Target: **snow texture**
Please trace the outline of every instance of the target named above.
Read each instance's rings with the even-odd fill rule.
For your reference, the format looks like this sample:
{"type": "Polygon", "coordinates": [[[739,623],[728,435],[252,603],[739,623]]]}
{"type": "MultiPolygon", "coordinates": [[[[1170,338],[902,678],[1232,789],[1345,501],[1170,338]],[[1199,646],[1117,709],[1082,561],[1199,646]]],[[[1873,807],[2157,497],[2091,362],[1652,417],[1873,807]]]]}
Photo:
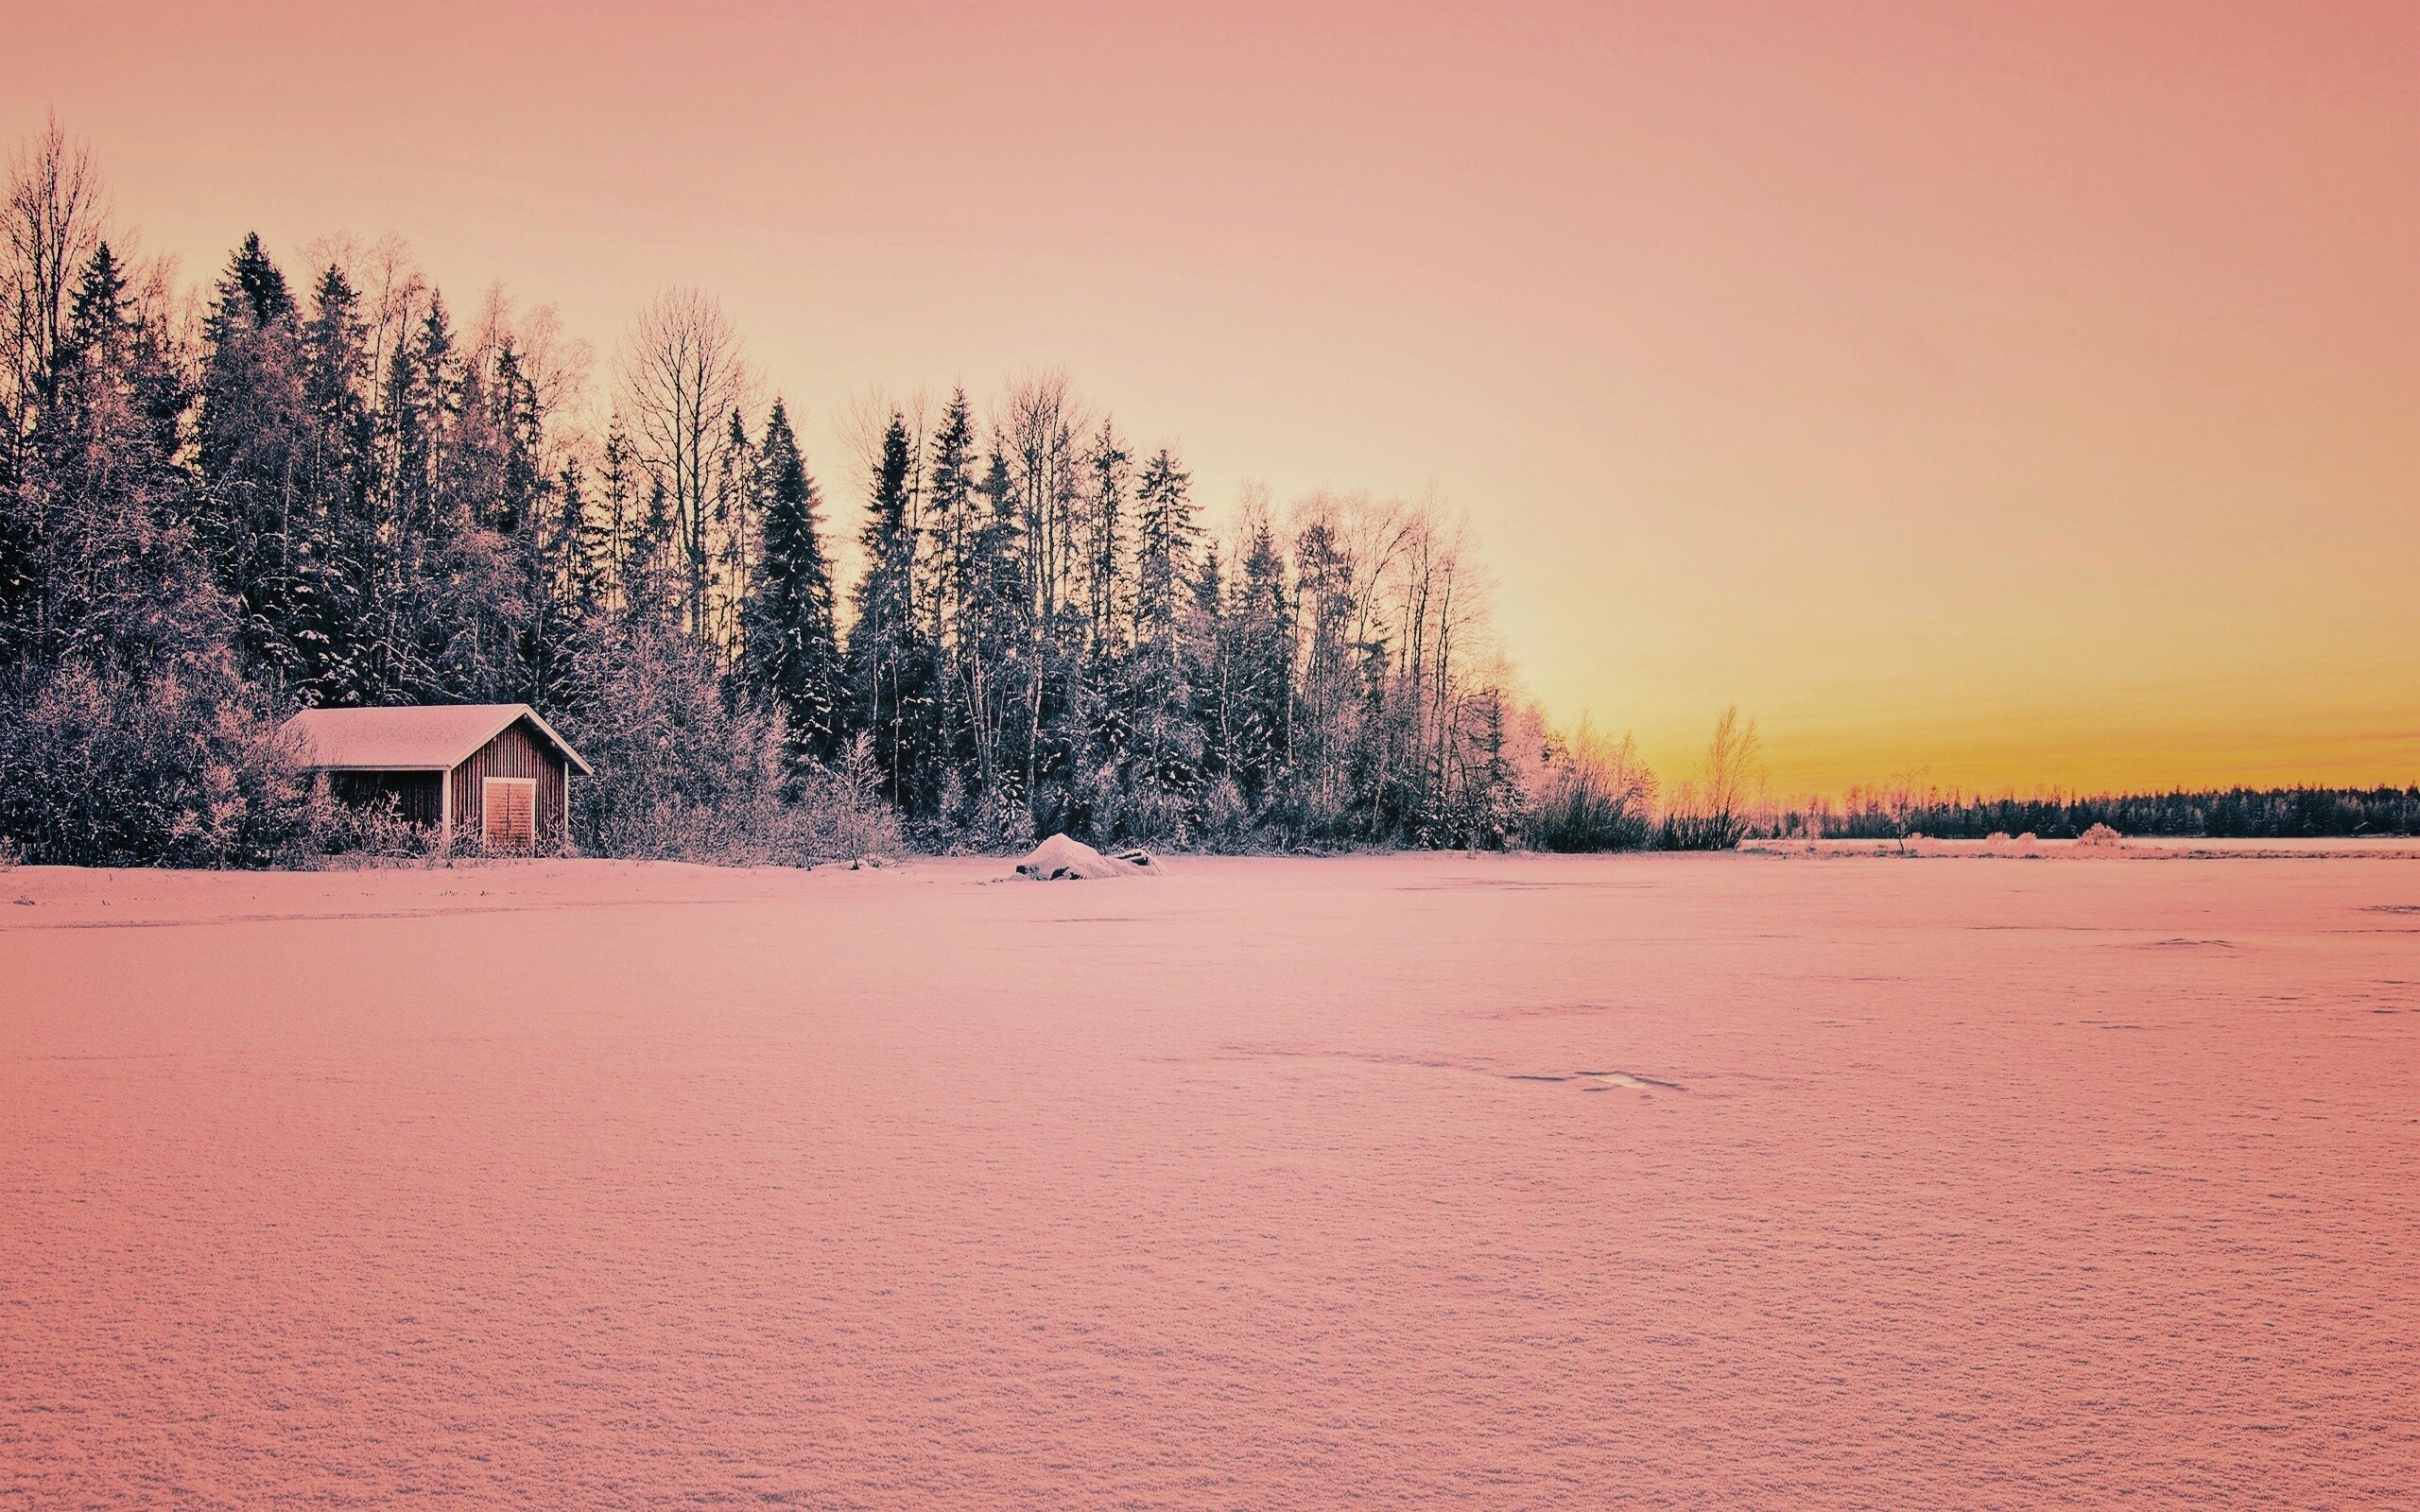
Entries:
{"type": "Polygon", "coordinates": [[[0,871],[0,1507],[1695,1507],[2408,1505],[2420,1463],[2411,1383],[2420,1324],[2420,863],[2409,855],[1984,861],[1968,861],[1756,855],[1186,861],[1151,888],[1002,888],[996,861],[793,872],[574,862],[310,875],[0,871]]]}

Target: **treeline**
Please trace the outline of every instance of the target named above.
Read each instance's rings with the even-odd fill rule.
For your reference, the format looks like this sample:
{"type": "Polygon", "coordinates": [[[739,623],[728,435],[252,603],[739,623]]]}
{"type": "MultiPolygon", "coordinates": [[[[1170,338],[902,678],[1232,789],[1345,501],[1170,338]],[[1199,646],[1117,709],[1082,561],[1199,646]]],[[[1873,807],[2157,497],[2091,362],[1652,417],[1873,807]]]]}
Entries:
{"type": "Polygon", "coordinates": [[[2031,833],[2046,838],[2072,838],[2101,823],[2126,835],[2200,838],[2296,838],[2420,835],[2420,787],[2360,789],[2307,787],[2107,796],[1985,797],[1898,783],[1850,789],[1840,801],[1823,800],[1785,810],[1761,826],[1780,834],[1891,839],[1918,833],[1940,838],[1975,838],[2031,833]]]}
{"type": "Polygon", "coordinates": [[[0,371],[0,837],[36,860],[229,864],[277,859],[328,828],[271,733],[281,714],[304,706],[527,700],[554,717],[600,770],[576,786],[580,843],[610,853],[783,855],[893,833],[929,848],[1021,846],[1044,833],[1180,846],[1600,846],[1737,840],[1733,815],[1684,832],[1656,817],[1655,783],[1628,748],[1550,739],[1491,642],[1485,586],[1456,526],[1434,508],[1322,493],[1279,513],[1261,496],[1212,523],[1174,446],[1140,444],[1055,373],[1022,378],[980,405],[967,392],[870,409],[845,483],[866,505],[852,580],[838,581],[823,493],[781,397],[766,391],[733,324],[702,295],[668,293],[637,319],[598,403],[582,347],[496,291],[461,315],[395,245],[320,244],[291,270],[249,236],[203,291],[118,249],[84,153],[54,125],[12,159],[7,203],[5,371],[0,371]]]}

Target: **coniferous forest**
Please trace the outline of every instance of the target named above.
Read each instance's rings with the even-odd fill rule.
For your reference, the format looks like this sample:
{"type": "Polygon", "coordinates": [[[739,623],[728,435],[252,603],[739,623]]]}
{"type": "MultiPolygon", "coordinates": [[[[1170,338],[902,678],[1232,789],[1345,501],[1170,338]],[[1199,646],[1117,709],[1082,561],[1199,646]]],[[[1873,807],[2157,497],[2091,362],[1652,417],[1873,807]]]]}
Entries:
{"type": "MultiPolygon", "coordinates": [[[[1017,847],[1045,833],[1180,846],[1498,845],[1516,839],[1552,749],[1489,643],[1485,593],[1455,527],[1435,510],[1338,494],[1209,516],[1175,447],[1139,444],[1057,372],[862,412],[857,457],[821,473],[802,451],[788,406],[751,368],[743,335],[708,296],[673,290],[642,310],[609,364],[594,364],[551,315],[497,290],[457,304],[397,245],[326,241],[286,259],[249,236],[195,287],[167,261],[130,255],[86,151],[55,123],[11,156],[7,196],[5,370],[0,370],[0,828],[13,854],[53,862],[250,864],[390,841],[372,816],[329,813],[275,735],[299,707],[520,701],[544,712],[598,770],[576,785],[575,834],[592,852],[777,858],[886,847],[1017,847]],[[863,524],[836,541],[834,499],[863,524]]],[[[1653,785],[1624,745],[1608,791],[1620,836],[1642,836],[1653,785]]]]}

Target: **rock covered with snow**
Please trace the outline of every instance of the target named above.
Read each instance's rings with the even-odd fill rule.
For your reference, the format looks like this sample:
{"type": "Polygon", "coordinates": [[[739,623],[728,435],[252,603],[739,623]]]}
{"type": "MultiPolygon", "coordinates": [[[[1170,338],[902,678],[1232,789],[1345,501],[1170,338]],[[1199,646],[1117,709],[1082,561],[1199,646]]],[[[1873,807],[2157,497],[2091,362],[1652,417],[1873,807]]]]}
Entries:
{"type": "Polygon", "coordinates": [[[2081,834],[2075,843],[2079,849],[2116,850],[2124,849],[2125,839],[2119,832],[2105,823],[2097,822],[2081,834]]]}
{"type": "Polygon", "coordinates": [[[1046,839],[1014,868],[1020,874],[1037,881],[1098,880],[1157,873],[1157,864],[1148,852],[1133,849],[1107,855],[1063,833],[1046,839]]]}

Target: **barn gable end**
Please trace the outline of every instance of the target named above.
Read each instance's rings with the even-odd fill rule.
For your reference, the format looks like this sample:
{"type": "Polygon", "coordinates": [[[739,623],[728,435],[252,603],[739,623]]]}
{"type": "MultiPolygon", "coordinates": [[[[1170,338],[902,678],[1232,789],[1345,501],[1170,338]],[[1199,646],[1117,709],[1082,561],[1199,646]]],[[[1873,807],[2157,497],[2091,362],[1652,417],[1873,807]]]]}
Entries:
{"type": "Polygon", "coordinates": [[[525,719],[506,728],[448,774],[448,799],[458,836],[475,839],[480,835],[486,778],[535,779],[537,785],[535,810],[538,847],[542,851],[559,849],[566,836],[568,786],[566,764],[544,745],[525,719]]]}

